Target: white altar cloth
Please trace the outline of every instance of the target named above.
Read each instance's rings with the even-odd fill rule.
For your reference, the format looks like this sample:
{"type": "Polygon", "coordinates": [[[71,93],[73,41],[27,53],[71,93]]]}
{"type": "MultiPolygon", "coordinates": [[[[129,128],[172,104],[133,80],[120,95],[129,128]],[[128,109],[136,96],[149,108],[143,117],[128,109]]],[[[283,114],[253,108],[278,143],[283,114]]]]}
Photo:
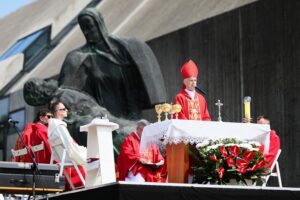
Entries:
{"type": "Polygon", "coordinates": [[[265,151],[268,151],[269,147],[269,140],[270,126],[268,125],[248,123],[221,122],[211,121],[179,120],[173,119],[161,122],[157,122],[153,124],[149,125],[144,128],[141,140],[141,152],[145,151],[148,144],[153,143],[166,145],[167,144],[177,144],[181,143],[190,144],[196,144],[208,139],[236,138],[236,139],[244,141],[254,141],[264,145],[265,147],[265,151]]]}

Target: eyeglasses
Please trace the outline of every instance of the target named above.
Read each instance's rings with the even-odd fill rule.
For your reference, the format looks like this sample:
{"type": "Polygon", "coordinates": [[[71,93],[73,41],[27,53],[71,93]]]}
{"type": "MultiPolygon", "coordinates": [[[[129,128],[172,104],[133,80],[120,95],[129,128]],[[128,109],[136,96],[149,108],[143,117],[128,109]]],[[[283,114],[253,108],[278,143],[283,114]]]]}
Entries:
{"type": "Polygon", "coordinates": [[[55,111],[67,111],[69,109],[65,108],[61,108],[63,109],[58,109],[55,111]]]}
{"type": "Polygon", "coordinates": [[[54,116],[50,115],[44,115],[49,119],[53,117],[54,116]]]}

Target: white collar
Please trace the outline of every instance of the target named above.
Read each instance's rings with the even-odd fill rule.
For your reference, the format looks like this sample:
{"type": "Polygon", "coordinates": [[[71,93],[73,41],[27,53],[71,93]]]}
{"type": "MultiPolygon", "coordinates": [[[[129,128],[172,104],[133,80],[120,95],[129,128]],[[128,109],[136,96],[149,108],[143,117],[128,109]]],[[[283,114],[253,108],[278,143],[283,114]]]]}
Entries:
{"type": "Polygon", "coordinates": [[[49,118],[48,125],[49,128],[51,123],[51,126],[55,126],[53,127],[61,125],[67,126],[66,122],[63,121],[59,119],[55,118],[51,118],[50,120],[49,118]]]}
{"type": "Polygon", "coordinates": [[[191,91],[187,89],[185,89],[185,90],[191,98],[192,99],[194,99],[195,95],[195,90],[191,91]]]}

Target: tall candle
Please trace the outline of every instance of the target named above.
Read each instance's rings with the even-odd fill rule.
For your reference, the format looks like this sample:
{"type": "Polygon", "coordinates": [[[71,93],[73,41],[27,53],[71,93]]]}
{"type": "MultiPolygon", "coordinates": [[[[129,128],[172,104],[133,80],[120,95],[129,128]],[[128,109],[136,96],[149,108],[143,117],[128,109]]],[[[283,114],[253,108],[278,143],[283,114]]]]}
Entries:
{"type": "Polygon", "coordinates": [[[246,119],[250,120],[251,118],[251,113],[250,106],[251,98],[250,96],[246,96],[245,98],[244,96],[244,113],[245,111],[244,115],[245,119],[246,119]]]}

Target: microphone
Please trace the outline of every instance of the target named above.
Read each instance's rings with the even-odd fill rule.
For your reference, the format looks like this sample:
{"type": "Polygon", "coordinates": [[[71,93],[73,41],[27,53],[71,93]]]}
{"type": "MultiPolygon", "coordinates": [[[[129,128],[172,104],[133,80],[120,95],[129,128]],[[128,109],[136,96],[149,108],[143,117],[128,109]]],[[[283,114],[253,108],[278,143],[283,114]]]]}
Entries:
{"type": "Polygon", "coordinates": [[[8,121],[10,124],[14,124],[14,125],[19,123],[19,121],[14,120],[10,118],[8,121]]]}
{"type": "Polygon", "coordinates": [[[206,95],[206,93],[203,89],[198,86],[195,87],[196,90],[204,95],[206,95]]]}

